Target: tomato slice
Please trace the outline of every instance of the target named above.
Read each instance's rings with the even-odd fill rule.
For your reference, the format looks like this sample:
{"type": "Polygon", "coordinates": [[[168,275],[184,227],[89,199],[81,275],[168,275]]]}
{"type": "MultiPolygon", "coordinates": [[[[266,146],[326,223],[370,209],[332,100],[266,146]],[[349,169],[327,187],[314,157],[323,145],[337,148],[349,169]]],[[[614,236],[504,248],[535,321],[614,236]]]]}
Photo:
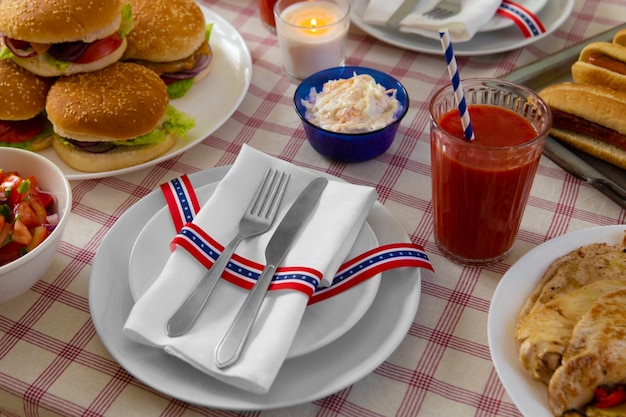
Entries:
{"type": "Polygon", "coordinates": [[[107,37],[96,41],[90,44],[83,54],[72,62],[82,64],[93,62],[101,59],[109,55],[120,47],[123,41],[121,36],[117,33],[115,33],[107,37]]]}
{"type": "Polygon", "coordinates": [[[0,142],[19,143],[28,141],[43,131],[45,127],[46,119],[44,115],[39,115],[34,118],[28,120],[10,121],[0,121],[0,142]]]}

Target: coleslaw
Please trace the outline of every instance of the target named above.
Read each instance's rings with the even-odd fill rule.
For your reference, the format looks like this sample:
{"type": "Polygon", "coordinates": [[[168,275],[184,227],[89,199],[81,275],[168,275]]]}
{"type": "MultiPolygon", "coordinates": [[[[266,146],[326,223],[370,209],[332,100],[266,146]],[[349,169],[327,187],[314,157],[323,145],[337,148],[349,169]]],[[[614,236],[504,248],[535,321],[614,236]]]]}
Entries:
{"type": "Polygon", "coordinates": [[[319,93],[312,87],[308,100],[301,100],[306,109],[305,117],[312,123],[326,130],[347,133],[361,133],[374,131],[382,128],[395,121],[401,107],[396,95],[396,89],[386,89],[375,81],[373,77],[367,74],[358,75],[354,73],[353,77],[346,79],[331,80],[325,83],[319,93]]]}

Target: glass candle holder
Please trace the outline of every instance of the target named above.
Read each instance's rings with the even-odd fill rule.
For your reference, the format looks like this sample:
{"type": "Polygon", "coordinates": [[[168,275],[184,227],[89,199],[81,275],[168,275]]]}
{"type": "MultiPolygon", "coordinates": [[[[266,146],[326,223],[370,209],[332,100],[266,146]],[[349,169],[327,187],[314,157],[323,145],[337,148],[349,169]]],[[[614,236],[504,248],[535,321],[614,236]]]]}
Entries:
{"type": "Polygon", "coordinates": [[[350,4],[348,0],[278,0],[274,8],[274,14],[279,47],[281,52],[282,64],[285,72],[292,81],[297,82],[323,69],[344,65],[348,32],[350,21],[350,4]]]}

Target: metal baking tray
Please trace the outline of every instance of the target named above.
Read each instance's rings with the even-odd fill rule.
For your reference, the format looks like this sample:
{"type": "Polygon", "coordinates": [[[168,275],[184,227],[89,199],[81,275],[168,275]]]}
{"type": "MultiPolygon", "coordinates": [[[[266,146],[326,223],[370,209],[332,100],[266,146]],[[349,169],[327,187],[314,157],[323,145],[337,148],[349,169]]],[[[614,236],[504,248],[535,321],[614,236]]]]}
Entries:
{"type": "MultiPolygon", "coordinates": [[[[557,141],[553,137],[548,137],[544,150],[544,154],[562,168],[581,180],[588,182],[620,206],[626,209],[626,171],[606,162],[572,148],[557,141]]],[[[611,41],[616,32],[626,28],[626,24],[623,24],[578,44],[502,76],[501,78],[522,84],[537,92],[549,85],[563,82],[572,81],[571,74],[571,65],[577,60],[582,49],[590,42],[611,41]]]]}

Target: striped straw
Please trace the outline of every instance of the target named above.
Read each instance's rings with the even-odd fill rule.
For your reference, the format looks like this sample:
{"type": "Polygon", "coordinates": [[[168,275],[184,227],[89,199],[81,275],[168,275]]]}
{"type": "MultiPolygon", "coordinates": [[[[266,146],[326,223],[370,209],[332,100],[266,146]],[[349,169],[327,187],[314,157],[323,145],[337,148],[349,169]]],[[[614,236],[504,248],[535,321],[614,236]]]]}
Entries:
{"type": "Polygon", "coordinates": [[[467,140],[474,140],[474,134],[462,87],[455,56],[450,38],[448,28],[439,31],[442,46],[445,56],[448,70],[452,83],[454,91],[454,94],[459,112],[461,116],[461,121],[464,132],[464,135],[467,140]]]}

